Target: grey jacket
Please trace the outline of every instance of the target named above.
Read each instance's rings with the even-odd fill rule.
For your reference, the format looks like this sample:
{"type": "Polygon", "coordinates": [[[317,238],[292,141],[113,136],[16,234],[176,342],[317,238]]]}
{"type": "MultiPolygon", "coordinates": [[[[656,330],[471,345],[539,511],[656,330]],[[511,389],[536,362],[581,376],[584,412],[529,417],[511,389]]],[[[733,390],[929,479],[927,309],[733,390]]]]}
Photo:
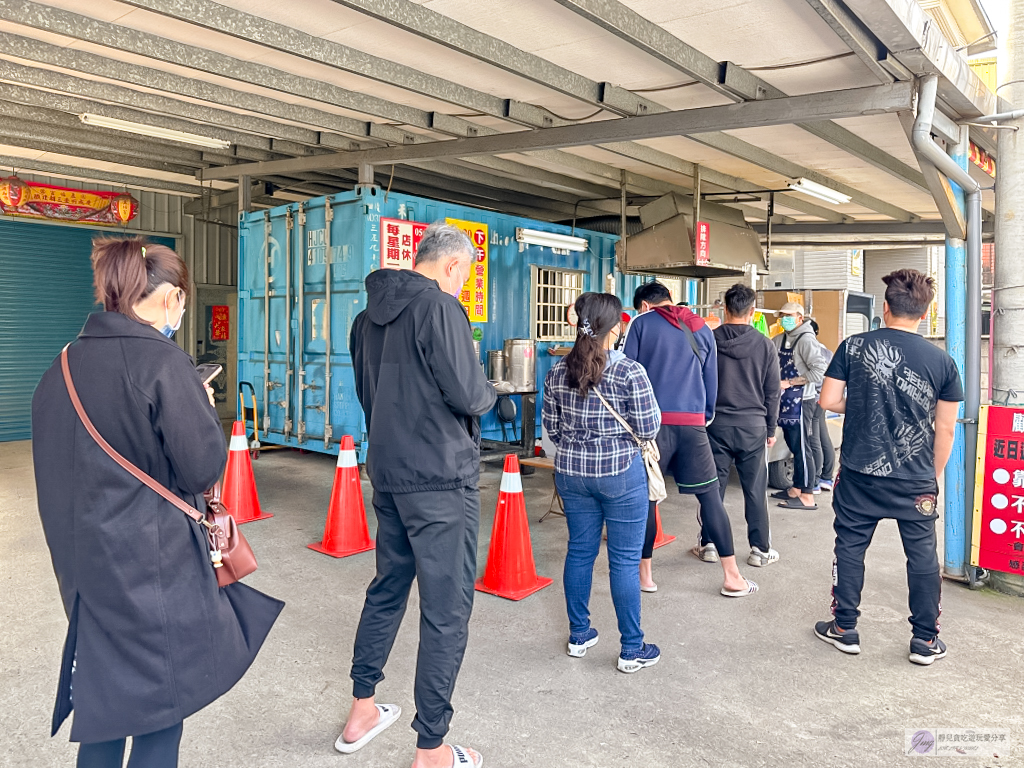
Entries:
{"type": "Polygon", "coordinates": [[[784,341],[787,349],[792,348],[794,364],[800,375],[806,378],[808,383],[804,385],[803,394],[803,400],[813,400],[817,398],[820,386],[823,381],[827,363],[809,321],[805,319],[803,323],[792,331],[780,334],[773,339],[777,349],[782,350],[784,341]]]}

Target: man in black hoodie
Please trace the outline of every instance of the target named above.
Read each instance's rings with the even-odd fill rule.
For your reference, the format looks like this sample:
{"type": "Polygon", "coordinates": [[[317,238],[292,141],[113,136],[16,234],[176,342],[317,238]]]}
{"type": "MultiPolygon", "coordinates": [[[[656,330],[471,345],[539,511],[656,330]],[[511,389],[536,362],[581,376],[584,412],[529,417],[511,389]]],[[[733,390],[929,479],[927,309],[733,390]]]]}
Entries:
{"type": "MultiPolygon", "coordinates": [[[[724,500],[731,465],[735,462],[743,491],[749,543],[751,548],[747,561],[749,565],[760,567],[776,562],[780,554],[771,547],[767,502],[767,477],[766,448],[774,445],[781,391],[778,354],[773,343],[750,324],[755,311],[756,292],[745,284],[735,284],[725,293],[725,321],[714,332],[718,353],[719,384],[714,421],[707,429],[718,474],[720,491],[724,500]]],[[[702,545],[708,544],[702,531],[702,545]]]]}
{"type": "Polygon", "coordinates": [[[373,504],[377,517],[376,576],[368,588],[355,642],[352,672],[354,701],[346,725],[335,746],[341,752],[354,752],[396,720],[401,710],[393,705],[376,705],[374,695],[403,617],[412,582],[418,579],[421,619],[415,687],[417,750],[414,768],[451,765],[453,760],[468,759],[475,766],[482,758],[474,751],[442,744],[453,712],[450,700],[466,646],[474,592],[479,515],[479,417],[493,408],[497,393],[487,381],[473,346],[470,322],[457,297],[470,275],[476,252],[466,234],[439,221],[427,227],[417,251],[415,270],[379,270],[365,278],[368,307],[354,319],[350,340],[356,390],[365,415],[368,436],[367,473],[374,487],[373,504]]]}

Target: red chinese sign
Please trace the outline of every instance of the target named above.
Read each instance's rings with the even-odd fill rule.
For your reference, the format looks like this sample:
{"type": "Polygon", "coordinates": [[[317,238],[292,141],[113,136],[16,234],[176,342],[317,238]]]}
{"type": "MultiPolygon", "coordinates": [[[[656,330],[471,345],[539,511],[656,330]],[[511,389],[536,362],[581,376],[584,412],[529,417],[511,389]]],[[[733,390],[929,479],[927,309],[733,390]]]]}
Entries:
{"type": "Polygon", "coordinates": [[[15,176],[0,179],[0,212],[7,215],[74,222],[86,222],[113,225],[124,225],[138,214],[138,202],[130,194],[123,192],[84,190],[60,187],[23,180],[15,176]]]}
{"type": "Polygon", "coordinates": [[[228,341],[230,337],[229,307],[225,305],[216,305],[211,307],[211,318],[210,341],[228,341]]]}
{"type": "Polygon", "coordinates": [[[979,421],[978,456],[975,490],[974,526],[971,550],[971,563],[987,569],[1024,575],[1024,409],[995,406],[982,406],[979,421]]]}
{"type": "Polygon", "coordinates": [[[415,255],[420,241],[428,224],[405,220],[385,218],[380,218],[381,244],[381,269],[412,269],[415,265],[415,255]]]}
{"type": "Polygon", "coordinates": [[[994,178],[996,174],[996,166],[994,158],[982,149],[972,142],[970,142],[969,149],[969,157],[970,161],[990,176],[994,178]]]}
{"type": "Polygon", "coordinates": [[[696,223],[695,236],[695,265],[710,265],[710,226],[708,222],[699,221],[696,223]]]}

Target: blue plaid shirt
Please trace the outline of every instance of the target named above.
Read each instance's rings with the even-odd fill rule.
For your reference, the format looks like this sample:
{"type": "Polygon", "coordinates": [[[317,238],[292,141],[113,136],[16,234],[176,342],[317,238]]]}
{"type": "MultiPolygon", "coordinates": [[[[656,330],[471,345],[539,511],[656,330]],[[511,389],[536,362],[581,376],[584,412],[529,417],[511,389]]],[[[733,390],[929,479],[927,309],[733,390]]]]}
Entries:
{"type": "MultiPolygon", "coordinates": [[[[635,441],[593,392],[584,398],[567,383],[565,361],[561,358],[546,375],[542,416],[543,425],[556,447],[555,471],[566,475],[590,477],[605,477],[620,474],[628,468],[639,451],[635,441]]],[[[611,351],[599,389],[602,395],[633,429],[640,440],[654,439],[661,425],[661,411],[644,367],[617,351],[611,351]]]]}

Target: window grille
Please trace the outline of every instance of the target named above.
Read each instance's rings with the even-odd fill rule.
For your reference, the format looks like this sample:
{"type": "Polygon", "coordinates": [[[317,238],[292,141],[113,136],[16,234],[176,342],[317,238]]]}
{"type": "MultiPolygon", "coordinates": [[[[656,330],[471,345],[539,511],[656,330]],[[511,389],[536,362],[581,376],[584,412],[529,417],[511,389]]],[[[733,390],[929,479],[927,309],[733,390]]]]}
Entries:
{"type": "Polygon", "coordinates": [[[576,336],[576,329],[567,323],[567,309],[583,291],[585,273],[576,271],[556,269],[534,266],[533,271],[534,338],[539,341],[574,341],[576,336]]]}

